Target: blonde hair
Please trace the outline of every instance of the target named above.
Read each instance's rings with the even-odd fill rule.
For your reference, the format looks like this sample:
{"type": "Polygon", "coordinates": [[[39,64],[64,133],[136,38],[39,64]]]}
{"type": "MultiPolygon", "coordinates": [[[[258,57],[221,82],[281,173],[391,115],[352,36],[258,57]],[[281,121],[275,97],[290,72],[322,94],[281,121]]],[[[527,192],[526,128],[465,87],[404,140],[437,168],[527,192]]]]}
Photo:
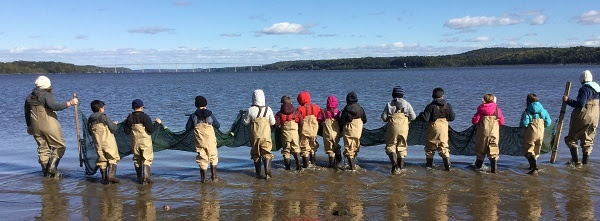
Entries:
{"type": "Polygon", "coordinates": [[[484,95],[482,100],[486,103],[492,103],[496,101],[496,99],[494,95],[490,93],[484,95]]]}

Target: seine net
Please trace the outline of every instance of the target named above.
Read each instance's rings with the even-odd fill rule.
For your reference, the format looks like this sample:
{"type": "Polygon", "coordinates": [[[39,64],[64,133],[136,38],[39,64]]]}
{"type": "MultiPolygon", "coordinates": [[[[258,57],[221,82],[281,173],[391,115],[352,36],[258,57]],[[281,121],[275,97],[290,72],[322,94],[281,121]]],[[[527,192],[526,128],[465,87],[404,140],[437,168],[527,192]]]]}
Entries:
{"type": "MultiPolygon", "coordinates": [[[[171,150],[177,150],[195,152],[194,134],[193,130],[174,132],[165,127],[159,127],[152,135],[153,147],[154,151],[171,150]]],[[[228,131],[224,132],[215,129],[218,147],[226,146],[230,147],[249,146],[249,127],[243,124],[242,117],[244,112],[240,111],[233,123],[228,131]]],[[[472,126],[463,131],[457,131],[449,127],[449,146],[451,155],[460,155],[473,156],[476,136],[476,127],[472,126]]],[[[506,155],[519,156],[523,156],[523,135],[524,129],[519,127],[500,126],[500,154],[506,155]]],[[[81,120],[82,136],[80,141],[82,146],[82,155],[86,174],[91,175],[95,174],[97,169],[95,164],[97,157],[96,149],[91,136],[87,127],[87,117],[79,110],[81,120]]],[[[361,140],[361,146],[375,146],[380,145],[379,148],[384,148],[386,129],[386,125],[376,129],[363,129],[361,140]]],[[[426,122],[418,121],[412,121],[410,125],[408,140],[409,147],[422,146],[426,144],[426,122]]],[[[115,134],[120,156],[123,157],[132,154],[129,135],[126,135],[120,123],[115,134]]],[[[555,124],[545,129],[544,141],[541,149],[541,153],[546,153],[551,151],[551,144],[554,137],[554,128],[555,124]]],[[[281,149],[280,133],[276,130],[272,130],[273,150],[275,151],[281,149]]]]}

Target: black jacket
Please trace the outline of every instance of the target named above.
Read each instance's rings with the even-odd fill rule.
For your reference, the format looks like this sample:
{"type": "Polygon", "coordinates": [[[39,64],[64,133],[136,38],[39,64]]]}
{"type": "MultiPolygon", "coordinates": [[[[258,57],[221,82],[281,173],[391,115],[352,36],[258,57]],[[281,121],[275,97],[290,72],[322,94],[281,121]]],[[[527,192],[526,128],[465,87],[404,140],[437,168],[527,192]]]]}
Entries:
{"type": "Polygon", "coordinates": [[[153,124],[152,120],[151,119],[148,115],[141,111],[136,111],[131,113],[123,123],[124,128],[124,132],[129,135],[131,134],[132,129],[132,125],[137,124],[142,124],[145,128],[146,132],[150,135],[159,127],[158,123],[153,124]]]}
{"type": "Polygon", "coordinates": [[[220,124],[211,111],[207,109],[197,109],[194,114],[190,115],[190,116],[186,125],[186,130],[190,130],[196,126],[198,122],[198,119],[202,119],[202,120],[206,119],[207,123],[211,124],[215,129],[219,129],[220,128],[220,124]]]}
{"type": "Polygon", "coordinates": [[[453,110],[451,105],[444,100],[445,99],[437,98],[439,99],[434,99],[431,103],[427,105],[424,111],[420,113],[417,119],[422,121],[429,122],[434,122],[439,118],[446,118],[448,122],[449,121],[453,121],[455,118],[455,114],[453,110]]]}
{"type": "Polygon", "coordinates": [[[89,133],[92,135],[92,129],[91,131],[92,126],[98,123],[102,123],[106,125],[109,128],[110,132],[114,134],[117,128],[117,125],[113,123],[105,113],[94,112],[88,119],[88,123],[87,124],[89,133]]]}
{"type": "Polygon", "coordinates": [[[358,104],[358,100],[357,96],[355,92],[351,92],[347,94],[346,100],[347,104],[342,111],[340,117],[340,126],[343,127],[346,123],[350,122],[354,119],[362,118],[363,123],[367,123],[367,118],[364,109],[358,104]]]}

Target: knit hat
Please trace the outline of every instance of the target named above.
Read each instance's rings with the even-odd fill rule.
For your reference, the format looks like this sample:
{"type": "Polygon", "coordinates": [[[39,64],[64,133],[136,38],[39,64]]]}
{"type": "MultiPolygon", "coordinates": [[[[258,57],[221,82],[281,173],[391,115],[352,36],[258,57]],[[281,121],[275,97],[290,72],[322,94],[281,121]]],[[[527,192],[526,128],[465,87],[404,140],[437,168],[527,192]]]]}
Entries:
{"type": "Polygon", "coordinates": [[[588,70],[586,70],[582,72],[579,79],[581,83],[589,82],[593,81],[593,77],[591,72],[588,70]]]}
{"type": "Polygon", "coordinates": [[[195,105],[197,108],[200,107],[206,107],[207,105],[207,101],[205,97],[201,96],[197,96],[196,98],[195,96],[195,105]]]}
{"type": "Polygon", "coordinates": [[[138,99],[136,99],[132,101],[132,109],[138,109],[136,108],[144,107],[144,105],[142,101],[143,100],[138,99]]]}
{"type": "Polygon", "coordinates": [[[440,98],[444,96],[444,90],[441,88],[436,88],[433,90],[432,97],[433,98],[435,99],[440,98]]]}
{"type": "Polygon", "coordinates": [[[51,87],[51,83],[49,78],[45,76],[40,76],[35,80],[35,84],[36,88],[41,89],[49,89],[51,87]]]}
{"type": "Polygon", "coordinates": [[[403,98],[404,92],[402,87],[401,86],[397,86],[393,88],[392,95],[393,98],[403,98]]]}

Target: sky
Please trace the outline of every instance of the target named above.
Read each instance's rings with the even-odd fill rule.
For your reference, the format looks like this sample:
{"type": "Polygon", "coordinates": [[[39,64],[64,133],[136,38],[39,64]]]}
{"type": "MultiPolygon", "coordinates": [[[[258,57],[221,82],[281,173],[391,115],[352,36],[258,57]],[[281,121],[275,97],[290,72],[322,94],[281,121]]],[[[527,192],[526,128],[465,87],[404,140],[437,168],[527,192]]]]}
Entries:
{"type": "Polygon", "coordinates": [[[84,1],[79,0],[63,1],[8,0],[0,2],[0,62],[21,60],[36,61],[58,61],[82,65],[119,66],[133,67],[139,64],[154,66],[162,63],[163,67],[177,63],[184,69],[186,65],[198,67],[236,66],[269,64],[277,61],[417,55],[421,56],[454,54],[487,47],[543,47],[600,46],[600,2],[579,0],[567,1],[536,1],[514,0],[492,1],[471,0],[409,1],[396,0],[388,1],[318,0],[288,1],[284,0],[247,1],[150,1],[124,0],[84,1]]]}

